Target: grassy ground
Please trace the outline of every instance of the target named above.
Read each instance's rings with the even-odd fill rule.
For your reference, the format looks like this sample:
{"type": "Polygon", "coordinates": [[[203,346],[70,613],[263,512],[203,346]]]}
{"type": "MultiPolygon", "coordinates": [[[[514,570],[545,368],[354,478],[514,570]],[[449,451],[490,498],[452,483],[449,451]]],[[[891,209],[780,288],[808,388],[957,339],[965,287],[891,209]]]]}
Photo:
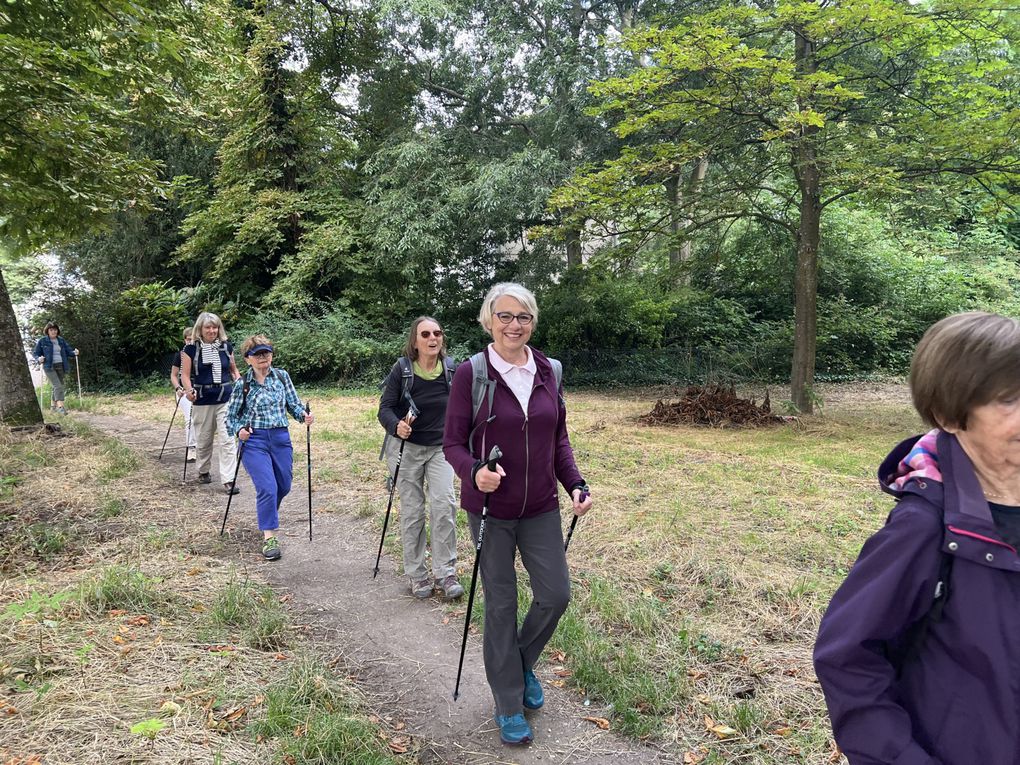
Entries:
{"type": "MultiPolygon", "coordinates": [[[[820,693],[810,666],[810,650],[821,613],[866,537],[883,523],[891,503],[878,492],[873,472],[892,444],[921,428],[903,386],[864,385],[822,388],[823,413],[781,427],[759,430],[647,427],[635,420],[653,406],[654,394],[569,393],[570,430],[577,460],[594,491],[595,509],[579,523],[569,554],[574,582],[574,600],[546,654],[558,681],[590,699],[615,729],[638,738],[650,737],[676,746],[688,763],[815,763],[828,761],[834,752],[820,693]]],[[[375,419],[376,395],[311,395],[317,418],[313,444],[316,480],[334,485],[339,500],[323,511],[371,517],[381,526],[386,501],[384,465],[376,460],[382,432],[375,419]]],[[[156,407],[149,396],[121,397],[98,407],[120,414],[163,421],[173,407],[169,396],[156,407]]],[[[461,567],[468,577],[473,556],[461,516],[461,567]]]]}
{"type": "Polygon", "coordinates": [[[231,551],[188,527],[188,507],[177,506],[167,479],[143,469],[144,461],[131,450],[68,419],[61,419],[68,436],[0,436],[0,762],[19,765],[46,763],[284,763],[392,763],[385,735],[360,707],[356,690],[330,668],[321,665],[273,591],[231,562],[231,551]]]}

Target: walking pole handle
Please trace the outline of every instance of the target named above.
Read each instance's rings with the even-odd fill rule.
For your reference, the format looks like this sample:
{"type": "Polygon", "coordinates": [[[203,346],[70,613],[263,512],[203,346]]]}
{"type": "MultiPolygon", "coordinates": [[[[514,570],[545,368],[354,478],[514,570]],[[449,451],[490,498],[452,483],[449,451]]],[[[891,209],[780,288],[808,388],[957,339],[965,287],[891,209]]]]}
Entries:
{"type": "Polygon", "coordinates": [[[487,461],[487,469],[493,472],[496,472],[496,463],[503,455],[498,445],[494,445],[487,461]]]}
{"type": "MultiPolygon", "coordinates": [[[[578,515],[574,514],[571,521],[564,545],[564,552],[566,552],[568,548],[579,519],[578,515]]],[[[578,497],[578,501],[582,503],[590,496],[590,491],[587,485],[581,485],[578,497]]]]}

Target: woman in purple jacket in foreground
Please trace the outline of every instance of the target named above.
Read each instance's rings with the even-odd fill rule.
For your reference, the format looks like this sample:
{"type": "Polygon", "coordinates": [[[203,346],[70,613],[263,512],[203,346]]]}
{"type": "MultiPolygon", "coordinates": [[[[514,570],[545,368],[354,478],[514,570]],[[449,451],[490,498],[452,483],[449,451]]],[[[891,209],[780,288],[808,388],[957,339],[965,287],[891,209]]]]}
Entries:
{"type": "Polygon", "coordinates": [[[814,653],[815,669],[826,698],[836,740],[852,765],[1017,765],[1020,761],[1020,519],[1020,321],[993,314],[974,312],[947,317],[931,327],[917,346],[909,382],[915,409],[934,430],[901,443],[882,464],[879,474],[882,488],[899,500],[884,526],[866,542],[857,561],[823,617],[814,653]]]}
{"type": "Polygon", "coordinates": [[[460,506],[467,511],[473,538],[477,539],[485,495],[490,494],[480,567],[485,599],[483,653],[486,675],[494,697],[501,740],[508,744],[527,744],[534,738],[523,711],[538,709],[544,704],[543,690],[532,668],[568,605],[570,589],[557,495],[557,481],[570,494],[575,515],[585,514],[593,503],[576,465],[566,430],[566,412],[550,360],[527,345],[539,315],[534,295],[520,284],[503,283],[493,286],[484,299],[478,320],[494,340],[485,350],[488,379],[496,383],[490,407],[487,396],[473,417],[472,363],[462,363],[455,374],[447,406],[443,446],[446,458],[462,481],[460,506]],[[518,629],[515,560],[518,551],[530,578],[533,599],[525,620],[518,629]],[[494,444],[504,453],[494,473],[482,462],[494,444]]]}

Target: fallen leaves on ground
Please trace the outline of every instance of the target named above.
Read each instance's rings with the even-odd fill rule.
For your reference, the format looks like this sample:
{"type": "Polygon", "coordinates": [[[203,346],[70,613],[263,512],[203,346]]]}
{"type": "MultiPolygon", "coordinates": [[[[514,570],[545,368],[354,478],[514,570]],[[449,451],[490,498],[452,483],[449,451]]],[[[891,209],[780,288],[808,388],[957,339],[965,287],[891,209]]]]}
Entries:
{"type": "Polygon", "coordinates": [[[731,727],[721,723],[717,723],[712,717],[705,715],[704,720],[706,729],[721,739],[730,738],[739,735],[738,731],[731,727]]]}
{"type": "Polygon", "coordinates": [[[584,720],[592,723],[596,725],[599,729],[604,730],[610,730],[610,722],[604,718],[589,716],[581,718],[584,720]]]}
{"type": "Polygon", "coordinates": [[[390,750],[397,754],[402,754],[407,752],[411,742],[410,737],[403,735],[391,737],[387,742],[390,750]]]}

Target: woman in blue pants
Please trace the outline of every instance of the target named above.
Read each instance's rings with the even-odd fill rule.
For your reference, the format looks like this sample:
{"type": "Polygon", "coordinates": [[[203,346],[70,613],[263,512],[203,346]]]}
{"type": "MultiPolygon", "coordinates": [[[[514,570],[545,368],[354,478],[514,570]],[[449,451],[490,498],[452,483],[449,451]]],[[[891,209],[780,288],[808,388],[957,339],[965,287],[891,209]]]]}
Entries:
{"type": "Polygon", "coordinates": [[[227,409],[227,430],[243,442],[241,459],[256,488],[256,507],[259,527],[264,536],[263,555],[267,560],[277,560],[282,556],[277,535],[279,524],[279,507],[291,488],[293,453],[288,426],[287,413],[297,421],[310,425],[314,419],[302,406],[288,372],[272,367],[273,347],[266,335],[257,334],[245,339],[240,349],[250,369],[244,376],[241,385],[235,385],[227,409]]]}

